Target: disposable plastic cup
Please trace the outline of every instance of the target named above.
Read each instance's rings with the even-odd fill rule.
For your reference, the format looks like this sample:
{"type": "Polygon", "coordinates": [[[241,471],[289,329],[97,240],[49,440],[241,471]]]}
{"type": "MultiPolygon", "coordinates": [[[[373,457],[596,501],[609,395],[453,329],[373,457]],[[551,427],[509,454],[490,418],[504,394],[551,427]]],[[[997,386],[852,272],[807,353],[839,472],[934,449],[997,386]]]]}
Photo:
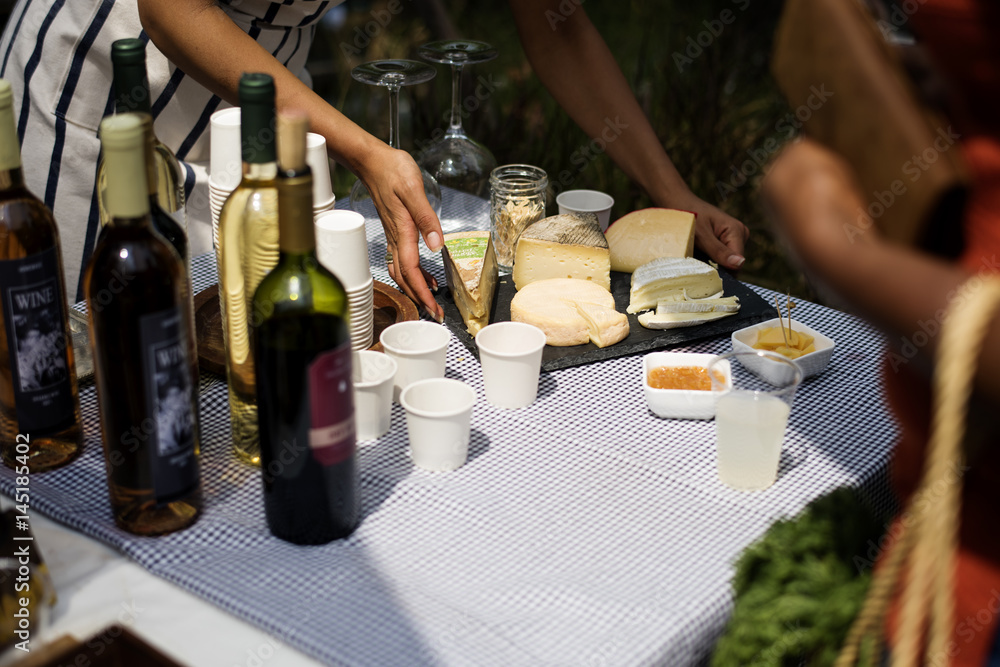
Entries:
{"type": "Polygon", "coordinates": [[[217,111],[212,114],[210,124],[210,161],[209,170],[210,182],[217,187],[228,191],[234,189],[239,183],[242,177],[241,130],[241,113],[238,106],[217,111]]]}
{"type": "Polygon", "coordinates": [[[319,203],[325,204],[334,199],[330,167],[325,138],[321,135],[309,132],[307,136],[307,147],[306,160],[313,177],[313,200],[315,209],[319,203]]]}
{"type": "MultiPolygon", "coordinates": [[[[352,351],[364,351],[371,347],[374,339],[374,333],[373,330],[365,334],[351,334],[352,346],[352,351]]],[[[390,403],[392,398],[390,393],[390,403]]]]}
{"type": "Polygon", "coordinates": [[[364,217],[359,213],[343,210],[334,210],[321,213],[315,220],[317,251],[320,262],[340,279],[347,291],[351,292],[364,286],[372,280],[372,276],[369,263],[364,217]]]}
{"type": "Polygon", "coordinates": [[[394,358],[399,366],[394,382],[394,401],[400,402],[400,394],[408,385],[422,380],[443,377],[446,365],[446,357],[450,334],[444,325],[419,320],[401,322],[391,325],[382,331],[380,338],[385,353],[394,358]]]}
{"type": "Polygon", "coordinates": [[[483,372],[486,399],[491,404],[499,408],[516,409],[530,405],[537,396],[542,352],[546,342],[545,332],[530,324],[515,322],[500,322],[486,326],[476,336],[476,343],[480,353],[480,361],[483,372]]]}
{"type": "Polygon", "coordinates": [[[467,461],[470,436],[471,413],[476,401],[475,391],[464,383],[454,379],[437,378],[411,383],[403,392],[400,399],[406,413],[411,458],[415,466],[432,471],[450,471],[460,467],[467,461]]]}
{"type": "Polygon", "coordinates": [[[393,379],[397,371],[397,365],[394,359],[385,354],[373,351],[363,350],[354,352],[352,372],[356,427],[358,440],[370,440],[380,437],[389,431],[391,416],[393,379]]]}
{"type": "Polygon", "coordinates": [[[714,391],[723,391],[716,401],[715,412],[718,475],[721,481],[732,488],[749,491],[766,489],[776,481],[782,445],[796,389],[802,378],[802,371],[795,362],[781,355],[766,351],[734,352],[721,355],[709,363],[707,369],[714,391]],[[783,370],[764,380],[742,368],[737,369],[732,361],[740,361],[740,366],[749,367],[751,356],[764,357],[783,370]],[[732,389],[725,389],[725,372],[714,372],[727,366],[731,367],[732,375],[732,389]]]}
{"type": "Polygon", "coordinates": [[[569,190],[559,194],[556,199],[559,214],[576,213],[595,213],[598,218],[602,231],[606,231],[609,225],[610,214],[614,201],[612,197],[602,192],[590,190],[569,190]]]}

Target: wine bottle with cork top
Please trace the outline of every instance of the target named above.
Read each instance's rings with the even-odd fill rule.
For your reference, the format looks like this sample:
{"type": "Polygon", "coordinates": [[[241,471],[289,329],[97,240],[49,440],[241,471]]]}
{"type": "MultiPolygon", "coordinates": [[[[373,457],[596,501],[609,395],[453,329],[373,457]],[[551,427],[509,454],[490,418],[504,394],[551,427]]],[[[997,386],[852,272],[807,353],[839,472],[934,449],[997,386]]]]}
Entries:
{"type": "Polygon", "coordinates": [[[135,534],[151,536],[172,532],[192,524],[200,514],[202,503],[199,479],[199,423],[196,378],[191,358],[194,333],[184,289],[184,265],[175,248],[152,228],[146,166],[146,135],[141,114],[125,113],[105,118],[99,127],[108,176],[107,204],[112,223],[103,231],[85,271],[84,286],[87,301],[102,437],[112,510],[118,527],[135,534]],[[109,286],[117,279],[119,288],[112,291],[109,286]]]}
{"type": "Polygon", "coordinates": [[[254,291],[263,278],[278,262],[278,194],[275,180],[278,172],[275,143],[275,86],[271,76],[259,73],[244,73],[239,84],[243,175],[240,183],[223,204],[220,214],[216,254],[219,279],[219,293],[226,366],[232,442],[237,460],[259,466],[260,452],[257,417],[256,381],[251,321],[260,316],[251,309],[254,291]]]}
{"type": "Polygon", "coordinates": [[[263,316],[255,326],[256,343],[257,397],[265,510],[270,531],[279,538],[298,544],[320,544],[350,535],[358,521],[359,493],[351,365],[351,341],[347,322],[348,300],[342,284],[317,260],[312,205],[312,176],[305,162],[307,119],[303,113],[279,116],[278,133],[280,254],[278,264],[259,284],[253,298],[254,310],[263,316]]]}
{"type": "MultiPolygon", "coordinates": [[[[158,203],[167,216],[153,220],[154,228],[172,243],[184,260],[188,262],[184,180],[179,162],[173,152],[155,136],[155,130],[153,136],[154,150],[152,154],[154,166],[155,189],[158,203]]],[[[135,112],[149,114],[152,120],[152,106],[146,66],[146,42],[135,37],[113,41],[111,53],[115,108],[116,113],[135,112]]],[[[110,221],[106,203],[107,175],[102,161],[98,171],[98,200],[101,226],[107,225],[110,221]]]]}
{"type": "Polygon", "coordinates": [[[9,82],[0,79],[0,449],[4,463],[18,472],[42,472],[68,463],[79,455],[83,442],[77,384],[71,335],[68,325],[64,278],[58,229],[49,209],[25,187],[13,106],[13,92],[9,82]]]}

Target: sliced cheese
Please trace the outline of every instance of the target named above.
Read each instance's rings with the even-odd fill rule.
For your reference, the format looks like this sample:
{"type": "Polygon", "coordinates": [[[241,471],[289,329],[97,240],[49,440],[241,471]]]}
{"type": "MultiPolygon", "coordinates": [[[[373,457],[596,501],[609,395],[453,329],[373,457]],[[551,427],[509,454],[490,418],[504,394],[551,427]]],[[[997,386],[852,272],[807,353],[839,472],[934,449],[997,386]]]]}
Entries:
{"type": "Polygon", "coordinates": [[[629,335],[629,325],[627,316],[612,308],[585,302],[572,302],[577,311],[585,320],[589,329],[590,341],[598,347],[603,348],[619,342],[629,335]]]}
{"type": "Polygon", "coordinates": [[[657,305],[656,314],[685,313],[716,312],[737,313],[741,305],[737,296],[729,297],[712,297],[700,299],[694,299],[686,298],[682,300],[668,299],[660,300],[657,305]]]}
{"type": "Polygon", "coordinates": [[[542,219],[529,226],[521,235],[516,244],[513,268],[513,279],[517,291],[536,281],[558,278],[571,278],[591,281],[610,291],[610,254],[607,241],[601,231],[596,215],[589,213],[579,214],[561,214],[542,219]]]}
{"type": "Polygon", "coordinates": [[[692,258],[661,258],[641,266],[633,272],[630,293],[630,302],[627,312],[636,313],[656,307],[661,300],[672,300],[697,299],[707,297],[722,290],[722,281],[717,270],[708,264],[692,258]]]}
{"type": "Polygon", "coordinates": [[[607,229],[606,236],[610,249],[611,269],[615,271],[633,272],[640,266],[662,257],[689,257],[693,255],[696,215],[690,212],[663,208],[650,208],[629,213],[618,220],[607,229]]]}
{"type": "Polygon", "coordinates": [[[628,335],[628,324],[626,315],[615,311],[614,298],[609,291],[591,281],[561,278],[544,280],[532,283],[517,292],[511,302],[511,320],[535,325],[544,330],[548,345],[559,346],[571,346],[591,342],[602,347],[619,341],[628,335]]]}
{"type": "Polygon", "coordinates": [[[650,311],[638,315],[638,321],[643,327],[651,329],[669,329],[696,326],[706,322],[730,316],[736,314],[731,312],[672,313],[666,314],[660,314],[650,311]]]}
{"type": "Polygon", "coordinates": [[[443,257],[448,286],[470,335],[475,336],[488,322],[499,274],[496,256],[489,232],[483,231],[445,233],[443,257]]]}

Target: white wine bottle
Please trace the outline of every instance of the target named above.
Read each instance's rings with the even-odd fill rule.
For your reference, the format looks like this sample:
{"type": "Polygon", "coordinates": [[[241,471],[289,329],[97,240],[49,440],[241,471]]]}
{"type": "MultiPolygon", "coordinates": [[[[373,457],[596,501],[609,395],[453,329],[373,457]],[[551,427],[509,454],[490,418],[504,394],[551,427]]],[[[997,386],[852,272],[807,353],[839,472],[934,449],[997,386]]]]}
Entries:
{"type": "MultiPolygon", "coordinates": [[[[141,39],[129,38],[113,41],[111,54],[116,113],[134,112],[152,114],[152,110],[146,65],[146,43],[141,39]]],[[[154,154],[157,199],[162,209],[172,217],[176,225],[166,225],[154,220],[154,227],[172,243],[187,263],[185,199],[184,180],[179,162],[172,151],[154,135],[154,154]],[[182,233],[184,237],[184,250],[178,247],[177,241],[182,233]]],[[[107,179],[102,159],[98,169],[98,200],[101,226],[108,225],[110,219],[106,204],[107,179]]]]}
{"type": "Polygon", "coordinates": [[[348,300],[342,284],[317,260],[312,207],[312,176],[305,162],[307,119],[303,113],[278,119],[280,260],[259,285],[254,296],[254,307],[263,317],[255,326],[258,406],[265,512],[270,530],[275,536],[297,544],[320,544],[350,535],[358,521],[359,491],[351,366],[351,341],[347,322],[348,300]]]}
{"type": "Polygon", "coordinates": [[[216,250],[231,423],[231,430],[234,452],[239,460],[255,465],[261,462],[257,415],[252,322],[257,315],[252,311],[252,299],[258,284],[278,261],[278,196],[275,181],[277,170],[275,147],[275,91],[273,79],[267,74],[248,73],[243,75],[239,85],[243,174],[241,182],[224,203],[220,213],[218,242],[216,250]]]}
{"type": "Polygon", "coordinates": [[[141,114],[123,113],[102,120],[101,139],[108,172],[108,208],[112,221],[102,234],[85,270],[84,287],[87,301],[103,444],[113,513],[118,527],[138,535],[157,535],[176,531],[193,523],[201,512],[202,501],[199,480],[199,425],[196,381],[190,356],[193,345],[193,326],[184,294],[184,266],[178,253],[152,226],[146,174],[146,137],[141,114]],[[127,276],[126,284],[109,297],[108,285],[119,276],[127,276]]]}
{"type": "Polygon", "coordinates": [[[10,83],[0,79],[0,446],[4,463],[18,471],[40,472],[66,464],[80,454],[83,442],[77,384],[71,335],[68,325],[63,269],[57,226],[48,208],[25,187],[13,109],[13,97],[10,83]]]}

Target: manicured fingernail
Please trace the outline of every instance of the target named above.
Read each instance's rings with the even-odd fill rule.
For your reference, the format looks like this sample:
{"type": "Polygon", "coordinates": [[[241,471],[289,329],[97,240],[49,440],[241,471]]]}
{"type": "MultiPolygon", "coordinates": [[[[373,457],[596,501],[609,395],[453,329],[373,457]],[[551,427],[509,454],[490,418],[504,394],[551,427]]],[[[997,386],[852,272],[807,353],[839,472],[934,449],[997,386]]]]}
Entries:
{"type": "Polygon", "coordinates": [[[426,237],[425,241],[428,247],[431,251],[436,252],[440,250],[443,244],[441,235],[435,231],[431,231],[426,237]]]}
{"type": "Polygon", "coordinates": [[[738,269],[745,261],[745,257],[735,254],[728,257],[728,263],[738,269]]]}

